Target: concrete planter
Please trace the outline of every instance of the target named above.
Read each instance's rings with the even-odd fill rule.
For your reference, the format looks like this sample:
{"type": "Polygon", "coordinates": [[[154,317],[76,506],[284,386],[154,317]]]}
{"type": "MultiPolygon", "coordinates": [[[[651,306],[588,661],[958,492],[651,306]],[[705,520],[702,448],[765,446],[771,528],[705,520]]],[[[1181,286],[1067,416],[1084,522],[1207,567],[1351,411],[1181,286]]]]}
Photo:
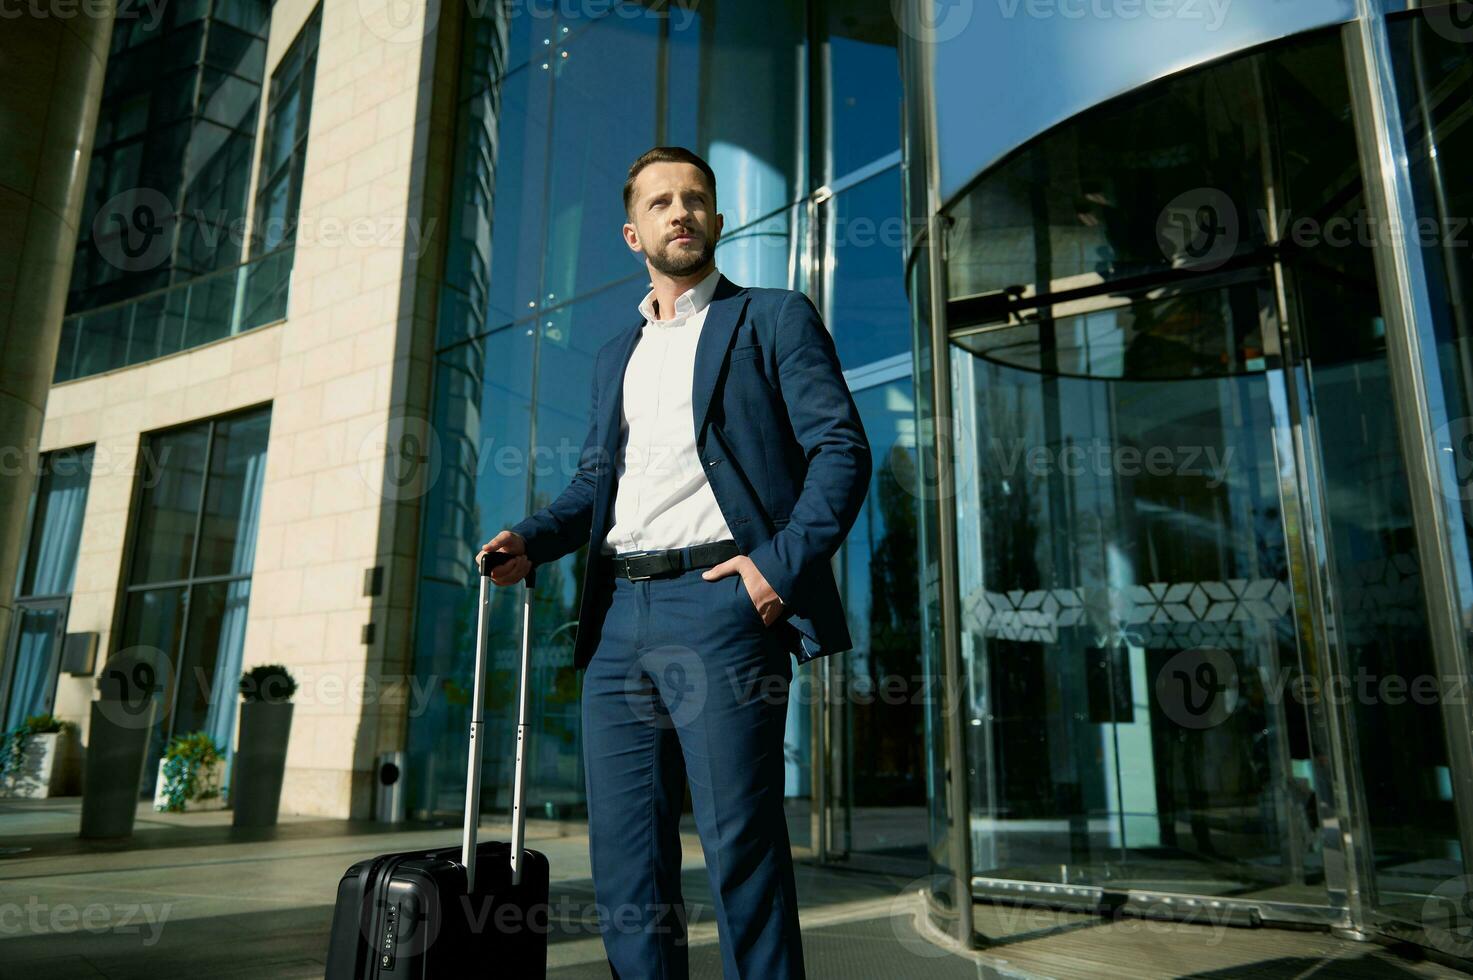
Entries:
{"type": "Polygon", "coordinates": [[[74,729],[60,732],[29,735],[24,740],[19,765],[0,778],[0,795],[25,798],[44,798],[63,794],[76,756],[77,738],[74,729]]]}
{"type": "Polygon", "coordinates": [[[88,839],[128,837],[132,832],[144,770],[145,758],[156,705],[152,699],[144,702],[136,713],[115,700],[92,702],[85,758],[82,815],[80,836],[88,839]]]}
{"type": "MultiPolygon", "coordinates": [[[[222,792],[224,769],[224,760],[222,759],[202,769],[196,777],[195,794],[186,799],[184,805],[186,811],[220,810],[225,808],[225,800],[222,792]]],[[[164,790],[166,781],[165,766],[161,761],[156,781],[154,800],[154,810],[164,811],[166,807],[164,790]]]]}
{"type": "Polygon", "coordinates": [[[240,725],[238,746],[234,759],[231,783],[231,804],[234,811],[233,825],[240,827],[272,826],[277,821],[294,705],[290,702],[246,702],[240,705],[240,725]]]}

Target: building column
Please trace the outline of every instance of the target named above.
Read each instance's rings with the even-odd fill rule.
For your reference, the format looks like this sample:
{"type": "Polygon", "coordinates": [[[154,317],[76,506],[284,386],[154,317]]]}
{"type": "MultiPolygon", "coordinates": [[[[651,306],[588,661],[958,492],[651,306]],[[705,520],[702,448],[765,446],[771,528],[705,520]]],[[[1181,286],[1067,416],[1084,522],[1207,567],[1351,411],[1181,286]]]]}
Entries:
{"type": "Polygon", "coordinates": [[[59,6],[38,16],[30,6],[0,29],[0,226],[0,644],[8,641],[28,504],[37,471],[39,437],[56,356],[114,16],[113,0],[70,7],[59,6]]]}

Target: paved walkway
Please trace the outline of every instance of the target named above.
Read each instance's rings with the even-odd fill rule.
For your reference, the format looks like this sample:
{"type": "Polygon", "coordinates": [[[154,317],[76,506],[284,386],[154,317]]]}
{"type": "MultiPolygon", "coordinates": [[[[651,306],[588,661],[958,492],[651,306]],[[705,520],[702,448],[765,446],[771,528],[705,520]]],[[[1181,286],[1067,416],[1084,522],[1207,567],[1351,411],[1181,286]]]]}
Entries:
{"type": "MultiPolygon", "coordinates": [[[[78,978],[215,980],[219,978],[321,978],[336,882],[349,863],[380,852],[455,844],[459,833],[454,826],[417,826],[388,830],[380,824],[287,816],[272,830],[235,831],[228,812],[157,814],[142,805],[132,840],[99,844],[78,839],[79,799],[37,801],[0,800],[0,978],[55,980],[78,978]]],[[[1419,979],[1464,976],[1442,967],[1403,960],[1378,947],[1349,943],[1324,934],[1205,928],[1166,923],[1104,922],[1090,916],[978,906],[980,928],[1000,941],[981,952],[960,955],[935,943],[917,917],[919,879],[815,865],[796,849],[806,965],[812,980],[999,978],[1221,978],[1362,977],[1419,979]]],[[[609,977],[595,923],[585,835],[580,824],[533,820],[528,823],[528,845],[548,853],[554,873],[552,904],[557,925],[550,946],[550,975],[556,979],[609,977]]],[[[720,958],[699,841],[691,828],[684,838],[683,888],[689,908],[692,978],[720,978],[720,958]]],[[[502,832],[499,822],[481,830],[490,837],[502,832]]]]}

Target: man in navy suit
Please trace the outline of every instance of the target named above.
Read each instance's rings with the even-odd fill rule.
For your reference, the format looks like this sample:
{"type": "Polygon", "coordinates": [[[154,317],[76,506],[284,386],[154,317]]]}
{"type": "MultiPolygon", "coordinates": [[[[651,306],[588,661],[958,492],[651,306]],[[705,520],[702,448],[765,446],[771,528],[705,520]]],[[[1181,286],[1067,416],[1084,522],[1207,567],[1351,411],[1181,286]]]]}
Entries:
{"type": "Polygon", "coordinates": [[[603,344],[593,363],[591,422],[576,474],[555,501],[492,538],[483,548],[515,555],[491,575],[497,585],[518,583],[533,565],[553,561],[589,543],[574,655],[584,674],[582,709],[591,863],[606,951],[615,978],[686,978],[688,969],[678,826],[687,781],[709,876],[725,976],[776,980],[804,976],[792,861],[783,809],[785,720],[793,665],[853,647],[830,561],[858,517],[872,472],[870,447],[828,331],[811,301],[797,290],[738,287],[715,269],[714,249],[722,230],[713,171],[704,160],[682,147],[655,147],[633,162],[624,189],[626,244],[645,259],[652,287],[639,305],[640,321],[603,344]]]}

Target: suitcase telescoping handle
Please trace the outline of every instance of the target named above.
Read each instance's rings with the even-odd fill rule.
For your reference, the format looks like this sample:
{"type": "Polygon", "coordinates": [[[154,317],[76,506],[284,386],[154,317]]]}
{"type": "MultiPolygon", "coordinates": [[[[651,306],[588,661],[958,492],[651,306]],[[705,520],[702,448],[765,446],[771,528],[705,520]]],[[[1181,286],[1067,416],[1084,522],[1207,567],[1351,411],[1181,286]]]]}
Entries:
{"type": "MultiPolygon", "coordinates": [[[[489,625],[491,570],[513,556],[502,552],[481,552],[478,563],[480,579],[469,753],[462,851],[462,862],[466,870],[468,895],[474,890],[476,871],[476,833],[479,816],[480,780],[483,751],[487,632],[489,625]]],[[[518,698],[510,856],[513,886],[520,883],[523,853],[525,815],[524,811],[525,753],[528,731],[531,620],[532,595],[535,584],[535,565],[524,578],[521,652],[518,673],[518,698]]]]}

